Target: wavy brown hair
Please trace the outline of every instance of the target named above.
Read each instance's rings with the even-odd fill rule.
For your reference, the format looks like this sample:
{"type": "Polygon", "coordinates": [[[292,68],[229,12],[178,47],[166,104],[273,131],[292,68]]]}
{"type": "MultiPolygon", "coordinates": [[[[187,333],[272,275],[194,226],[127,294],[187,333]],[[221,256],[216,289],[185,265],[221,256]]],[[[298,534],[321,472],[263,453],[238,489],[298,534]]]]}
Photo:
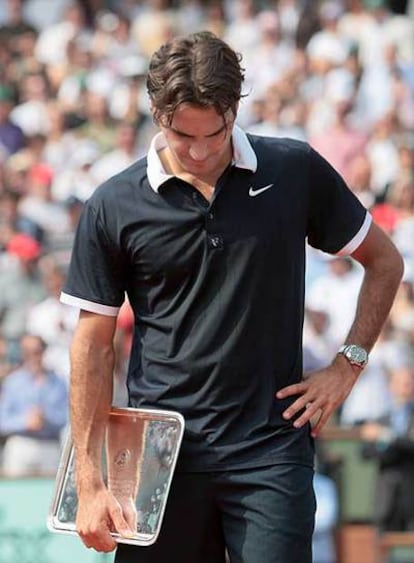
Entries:
{"type": "Polygon", "coordinates": [[[205,31],[181,37],[176,37],[161,46],[152,56],[147,77],[147,89],[152,104],[154,117],[156,121],[165,116],[167,124],[171,124],[175,110],[181,103],[188,103],[202,108],[213,107],[223,116],[230,108],[235,116],[238,102],[242,96],[241,91],[244,75],[244,71],[240,65],[241,56],[233,51],[227,44],[213,34],[205,31]]]}

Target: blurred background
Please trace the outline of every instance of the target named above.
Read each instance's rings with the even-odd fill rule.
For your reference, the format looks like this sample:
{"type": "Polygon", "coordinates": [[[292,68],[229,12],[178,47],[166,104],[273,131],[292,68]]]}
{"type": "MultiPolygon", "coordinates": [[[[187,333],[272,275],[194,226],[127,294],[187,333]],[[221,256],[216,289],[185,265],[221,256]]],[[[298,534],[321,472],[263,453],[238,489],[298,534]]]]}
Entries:
{"type": "MultiPolygon", "coordinates": [[[[69,347],[78,312],[58,302],[82,205],[99,184],[145,154],[154,130],[144,83],[150,54],[165,40],[177,34],[209,29],[242,54],[246,78],[238,122],[247,132],[306,140],[333,164],[376,221],[390,235],[405,258],[405,273],[390,317],[354,390],[318,440],[315,485],[318,503],[314,548],[315,563],[414,563],[414,0],[381,0],[181,0],[0,0],[0,563],[29,563],[110,562],[114,557],[88,551],[77,538],[49,533],[45,524],[67,424],[69,347]]],[[[362,270],[347,258],[327,256],[308,247],[304,344],[305,370],[326,366],[342,343],[353,319],[362,270]]],[[[126,405],[124,381],[133,324],[130,308],[126,302],[118,319],[114,405],[126,405]]]]}

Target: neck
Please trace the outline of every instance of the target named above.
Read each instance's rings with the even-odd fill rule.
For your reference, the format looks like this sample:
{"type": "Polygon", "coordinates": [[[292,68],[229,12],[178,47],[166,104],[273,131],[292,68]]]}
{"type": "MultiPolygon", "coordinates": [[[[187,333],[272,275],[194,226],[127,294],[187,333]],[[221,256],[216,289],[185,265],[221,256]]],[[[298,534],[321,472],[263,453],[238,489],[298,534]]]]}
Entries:
{"type": "Polygon", "coordinates": [[[31,372],[34,380],[39,383],[43,381],[45,377],[45,373],[43,367],[33,366],[32,367],[28,366],[29,371],[31,372]]]}

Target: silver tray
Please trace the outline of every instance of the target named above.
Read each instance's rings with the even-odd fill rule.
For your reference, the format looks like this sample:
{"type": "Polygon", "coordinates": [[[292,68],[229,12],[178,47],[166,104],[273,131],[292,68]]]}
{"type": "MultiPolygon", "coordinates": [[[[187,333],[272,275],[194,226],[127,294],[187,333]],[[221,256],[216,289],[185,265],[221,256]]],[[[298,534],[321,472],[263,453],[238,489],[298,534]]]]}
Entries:
{"type": "MultiPolygon", "coordinates": [[[[132,527],[137,532],[132,536],[127,538],[116,533],[111,534],[117,542],[146,546],[153,544],[157,539],[162,523],[169,491],[184,431],[184,419],[178,412],[152,409],[112,408],[109,417],[103,454],[104,479],[107,485],[122,505],[132,527]]],[[[75,459],[72,441],[69,435],[64,446],[56,478],[55,488],[47,522],[49,531],[76,535],[76,518],[78,501],[75,484],[75,459]]]]}

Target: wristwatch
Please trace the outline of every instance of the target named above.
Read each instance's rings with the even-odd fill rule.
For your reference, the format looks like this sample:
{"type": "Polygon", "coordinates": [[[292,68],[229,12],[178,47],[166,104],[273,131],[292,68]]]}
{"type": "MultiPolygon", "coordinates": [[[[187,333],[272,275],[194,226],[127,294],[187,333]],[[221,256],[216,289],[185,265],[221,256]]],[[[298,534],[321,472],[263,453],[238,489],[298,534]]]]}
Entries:
{"type": "Polygon", "coordinates": [[[350,364],[355,365],[362,369],[367,365],[368,361],[368,355],[367,351],[363,348],[357,345],[353,344],[345,344],[338,349],[338,354],[342,354],[348,360],[350,364]]]}

